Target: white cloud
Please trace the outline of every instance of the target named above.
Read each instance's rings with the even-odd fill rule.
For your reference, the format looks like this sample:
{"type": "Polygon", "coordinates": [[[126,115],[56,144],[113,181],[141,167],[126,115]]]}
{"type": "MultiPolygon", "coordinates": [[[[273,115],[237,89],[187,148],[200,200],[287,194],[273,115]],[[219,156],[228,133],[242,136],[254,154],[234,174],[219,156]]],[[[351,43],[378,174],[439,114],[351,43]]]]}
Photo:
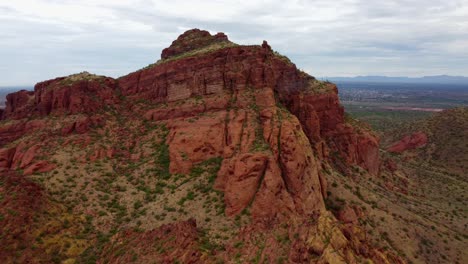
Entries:
{"type": "Polygon", "coordinates": [[[16,0],[0,3],[0,65],[1,73],[0,85],[15,85],[32,84],[41,80],[85,70],[117,77],[142,67],[157,60],[162,49],[186,29],[197,27],[214,32],[226,32],[232,40],[241,44],[261,43],[263,39],[267,39],[273,48],[289,56],[298,66],[317,76],[383,74],[412,76],[438,74],[468,75],[468,0],[444,0],[414,1],[406,0],[372,1],[357,0],[313,1],[301,0],[289,1],[271,0],[229,1],[137,0],[127,1],[105,0],[16,0]]]}

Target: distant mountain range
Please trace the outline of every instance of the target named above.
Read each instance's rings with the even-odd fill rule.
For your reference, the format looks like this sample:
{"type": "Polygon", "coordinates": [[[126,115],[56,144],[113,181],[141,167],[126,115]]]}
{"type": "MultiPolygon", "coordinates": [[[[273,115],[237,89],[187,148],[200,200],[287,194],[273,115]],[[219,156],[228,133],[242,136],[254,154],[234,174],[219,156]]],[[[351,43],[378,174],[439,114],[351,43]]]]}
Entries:
{"type": "Polygon", "coordinates": [[[22,89],[27,90],[33,90],[34,88],[34,86],[32,85],[30,86],[0,86],[0,91],[6,91],[6,90],[11,91],[15,91],[24,90],[22,89]]]}
{"type": "Polygon", "coordinates": [[[367,76],[345,77],[325,77],[320,79],[328,80],[335,82],[368,82],[391,83],[429,83],[452,84],[468,84],[468,77],[460,76],[437,75],[435,76],[413,77],[398,77],[376,76],[367,76]]]}
{"type": "MultiPolygon", "coordinates": [[[[321,80],[326,80],[334,82],[364,82],[387,83],[429,83],[452,84],[464,84],[468,85],[468,77],[462,76],[439,75],[419,77],[399,77],[377,76],[373,76],[370,75],[366,76],[344,77],[323,77],[317,78],[321,80]]],[[[0,86],[0,92],[7,90],[14,91],[23,90],[21,89],[29,90],[33,90],[33,86],[0,86]]]]}

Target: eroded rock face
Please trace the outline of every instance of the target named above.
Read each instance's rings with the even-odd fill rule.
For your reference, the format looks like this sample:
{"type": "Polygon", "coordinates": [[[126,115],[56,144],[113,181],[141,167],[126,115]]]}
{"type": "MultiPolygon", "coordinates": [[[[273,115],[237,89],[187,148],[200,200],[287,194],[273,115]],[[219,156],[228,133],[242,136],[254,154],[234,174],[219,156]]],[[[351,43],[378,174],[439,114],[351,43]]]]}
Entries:
{"type": "Polygon", "coordinates": [[[301,74],[293,64],[285,62],[282,58],[275,56],[270,49],[259,46],[238,46],[234,47],[224,48],[191,57],[185,58],[158,64],[152,67],[119,78],[119,84],[123,94],[132,97],[162,102],[169,102],[188,98],[192,96],[201,96],[220,93],[226,90],[231,91],[242,89],[249,87],[258,88],[268,87],[272,89],[280,89],[285,91],[306,88],[307,82],[313,77],[301,78],[301,74]]]}
{"type": "Polygon", "coordinates": [[[6,96],[7,102],[6,107],[3,114],[4,119],[19,116],[24,116],[28,115],[31,110],[31,105],[34,98],[34,92],[30,91],[22,90],[17,92],[9,94],[6,96]]]}
{"type": "Polygon", "coordinates": [[[20,138],[26,134],[34,132],[45,128],[47,124],[45,120],[37,119],[30,120],[12,120],[0,126],[0,148],[7,144],[15,141],[16,139],[20,138]]]}
{"type": "Polygon", "coordinates": [[[1,169],[5,170],[10,168],[12,164],[13,159],[15,152],[16,149],[14,148],[3,148],[5,149],[0,149],[0,171],[1,169]]]}
{"type": "Polygon", "coordinates": [[[407,150],[415,149],[426,145],[428,141],[428,139],[427,135],[423,132],[417,132],[410,135],[403,137],[400,141],[396,142],[390,146],[387,150],[390,152],[401,153],[407,150]]]}
{"type": "Polygon", "coordinates": [[[100,109],[105,105],[115,104],[116,100],[115,92],[116,82],[112,78],[106,77],[91,76],[85,74],[85,76],[73,78],[74,76],[68,77],[64,79],[61,78],[36,84],[35,89],[35,101],[38,110],[41,115],[46,115],[52,112],[73,114],[82,113],[91,113],[100,109]]]}
{"type": "Polygon", "coordinates": [[[345,122],[344,109],[339,102],[337,89],[335,85],[327,83],[326,85],[330,87],[328,93],[316,95],[296,95],[287,101],[290,106],[289,108],[300,120],[309,139],[317,152],[322,159],[330,159],[336,164],[345,168],[351,165],[358,165],[364,168],[374,175],[378,174],[380,162],[378,153],[379,143],[378,137],[364,130],[358,130],[351,125],[345,122]]]}
{"type": "Polygon", "coordinates": [[[98,76],[87,73],[81,73],[66,77],[62,77],[42,82],[35,85],[34,92],[30,91],[21,91],[14,93],[8,95],[6,105],[5,111],[2,116],[3,119],[19,119],[36,116],[46,116],[52,113],[60,115],[66,114],[89,113],[93,113],[101,109],[106,105],[111,105],[117,102],[116,90],[117,84],[113,78],[98,76]]]}
{"type": "Polygon", "coordinates": [[[61,133],[64,137],[73,133],[80,134],[84,134],[90,130],[92,126],[101,126],[105,124],[105,120],[101,119],[103,118],[99,116],[90,116],[92,117],[84,116],[80,116],[76,118],[71,122],[64,124],[64,125],[61,130],[61,133]]]}
{"type": "Polygon", "coordinates": [[[40,143],[34,144],[33,145],[22,142],[13,147],[0,149],[0,171],[19,170],[19,169],[24,170],[23,175],[30,175],[37,172],[47,172],[53,170],[56,166],[48,161],[44,160],[38,160],[36,159],[40,151],[41,147],[40,143]]]}
{"type": "MultiPolygon", "coordinates": [[[[225,93],[231,93],[231,99],[236,100],[237,93],[251,89],[268,89],[278,97],[274,101],[282,104],[298,118],[310,142],[320,158],[327,159],[330,152],[338,152],[344,162],[343,166],[358,165],[368,170],[373,174],[378,174],[379,166],[378,146],[379,142],[378,138],[370,133],[358,133],[352,126],[345,123],[343,107],[339,103],[336,86],[330,83],[322,83],[317,81],[312,77],[300,71],[291,63],[284,58],[274,54],[268,44],[260,46],[239,46],[223,48],[198,55],[194,58],[189,57],[155,65],[155,66],[119,78],[119,84],[123,94],[136,99],[167,103],[195,97],[204,97],[215,95],[226,98],[225,93]]],[[[191,115],[190,111],[200,113],[211,107],[211,103],[195,107],[158,109],[148,113],[151,119],[157,120],[191,115]]]]}
{"type": "MultiPolygon", "coordinates": [[[[211,158],[222,161],[218,172],[213,172],[214,190],[223,191],[226,217],[233,217],[250,211],[252,223],[240,232],[240,239],[247,242],[244,250],[229,244],[225,253],[210,252],[226,261],[231,261],[240,249],[250,259],[257,258],[257,238],[268,245],[260,259],[267,262],[273,262],[287,254],[288,261],[301,263],[317,259],[323,263],[355,262],[354,255],[361,255],[353,245],[360,245],[362,238],[354,241],[339,229],[338,224],[325,208],[324,201],[328,184],[323,170],[331,165],[345,170],[356,164],[374,174],[379,171],[378,138],[372,134],[357,128],[345,120],[343,108],[339,103],[336,85],[322,82],[298,70],[287,58],[275,54],[266,41],[259,46],[240,46],[230,43],[224,34],[210,35],[207,31],[192,30],[183,34],[168,48],[163,51],[162,60],[157,64],[122,77],[117,80],[85,73],[38,83],[34,92],[21,92],[9,97],[0,130],[0,171],[22,170],[25,175],[52,170],[57,166],[41,158],[48,154],[42,150],[74,144],[78,147],[88,146],[87,153],[77,160],[84,163],[121,157],[118,161],[147,159],[149,150],[139,141],[152,127],[130,132],[132,117],[139,122],[164,128],[156,138],[165,146],[165,173],[189,175],[195,166],[211,158]],[[63,143],[46,146],[41,141],[49,136],[45,133],[22,140],[16,140],[37,130],[50,132],[52,139],[65,139],[63,143]],[[289,245],[279,241],[270,230],[283,225],[289,226],[284,235],[292,243],[289,251],[281,251],[289,245]],[[114,143],[91,145],[91,141],[102,136],[118,139],[118,144],[114,143]],[[62,122],[52,122],[51,115],[63,117],[62,122]],[[264,231],[268,237],[256,237],[264,231]],[[127,118],[119,123],[120,114],[127,118]],[[192,56],[194,50],[203,51],[192,56]],[[206,51],[202,48],[217,46],[206,51]],[[108,111],[101,115],[95,113],[101,111],[108,111]],[[116,119],[105,120],[111,115],[116,119]]],[[[200,250],[200,233],[193,220],[166,225],[141,233],[124,229],[112,239],[100,256],[101,262],[129,263],[137,254],[140,262],[172,263],[176,260],[186,263],[207,263],[210,259],[205,250],[200,250]]],[[[349,211],[344,213],[341,220],[350,225],[357,222],[356,216],[349,211]]],[[[115,173],[123,174],[125,168],[112,163],[115,173]]]]}
{"type": "MultiPolygon", "coordinates": [[[[146,112],[146,118],[153,120],[162,120],[180,117],[186,117],[216,109],[228,109],[231,98],[236,100],[237,93],[251,89],[265,89],[274,93],[277,99],[273,99],[274,104],[282,102],[298,119],[319,159],[330,159],[335,163],[339,160],[329,155],[337,152],[344,167],[355,164],[367,169],[373,174],[377,174],[379,166],[378,149],[378,139],[370,134],[358,134],[353,127],[344,123],[343,108],[339,103],[336,86],[329,83],[320,83],[310,76],[300,71],[286,59],[273,53],[270,46],[266,42],[261,46],[234,46],[198,54],[195,59],[190,57],[162,63],[115,80],[108,78],[84,73],[38,83],[34,92],[21,91],[8,96],[7,107],[3,115],[3,119],[19,119],[35,115],[93,113],[108,105],[114,104],[118,101],[115,90],[118,85],[124,95],[136,100],[149,100],[155,102],[172,102],[197,97],[206,97],[217,94],[219,99],[209,99],[209,103],[189,105],[185,108],[177,107],[156,109],[146,112]]],[[[227,39],[224,34],[210,35],[207,31],[191,30],[180,36],[163,54],[163,59],[227,39]]],[[[27,131],[11,126],[0,139],[0,142],[13,140],[27,131]]],[[[86,123],[79,123],[64,128],[63,133],[86,131],[86,123]]],[[[175,156],[172,167],[184,166],[184,162],[178,162],[175,156]]],[[[200,157],[190,162],[199,161],[204,157],[200,157]]],[[[189,163],[185,168],[185,172],[191,167],[189,163]]]]}
{"type": "MultiPolygon", "coordinates": [[[[33,100],[25,98],[31,94],[23,94],[13,103],[7,103],[12,110],[4,115],[8,118],[20,118],[33,115],[92,113],[116,102],[116,87],[131,100],[144,100],[163,104],[159,107],[147,110],[143,117],[150,120],[165,121],[169,131],[170,173],[188,173],[193,165],[209,158],[220,157],[224,159],[216,185],[218,189],[225,191],[226,215],[236,215],[251,204],[252,214],[258,218],[277,218],[292,212],[301,215],[308,215],[324,209],[323,197],[326,192],[326,180],[320,172],[324,163],[328,161],[346,168],[354,163],[377,175],[379,166],[378,149],[378,138],[368,133],[359,133],[349,124],[345,123],[343,107],[339,104],[336,85],[329,83],[323,83],[297,69],[288,59],[275,54],[265,41],[261,46],[236,46],[222,47],[189,57],[166,61],[115,80],[85,73],[38,83],[35,88],[33,100]],[[33,109],[29,112],[13,111],[22,108],[15,105],[33,109]]],[[[211,36],[207,31],[191,30],[180,36],[163,54],[163,59],[219,42],[228,41],[222,34],[211,36]]],[[[61,133],[65,135],[75,132],[79,134],[86,133],[92,123],[88,117],[63,126],[61,133]]],[[[95,156],[108,156],[98,151],[95,156]]]]}
{"type": "MultiPolygon", "coordinates": [[[[336,86],[330,83],[323,83],[300,71],[284,57],[276,55],[265,41],[261,46],[235,46],[223,47],[190,57],[164,62],[114,80],[109,78],[84,73],[37,83],[34,93],[22,91],[9,97],[4,118],[17,119],[35,115],[92,113],[117,102],[116,87],[131,100],[145,100],[166,104],[162,107],[147,110],[144,118],[156,121],[165,121],[169,130],[170,173],[188,173],[193,165],[209,158],[220,157],[224,159],[216,184],[217,188],[225,192],[226,214],[231,217],[251,205],[253,215],[259,219],[276,218],[292,213],[306,215],[324,209],[323,198],[326,194],[326,180],[320,173],[324,162],[331,161],[345,168],[352,164],[359,165],[374,174],[379,172],[378,139],[370,134],[358,134],[352,126],[345,123],[343,107],[339,103],[336,86]]],[[[189,30],[175,40],[171,46],[163,51],[163,59],[216,43],[228,41],[224,34],[212,36],[207,31],[189,30]]],[[[87,116],[62,126],[61,135],[86,133],[91,125],[97,123],[87,116]]],[[[28,164],[33,169],[28,169],[17,159],[6,162],[11,166],[24,168],[28,173],[51,169],[47,164],[28,164]]],[[[108,151],[96,150],[95,157],[108,156],[108,151]]],[[[7,130],[23,131],[21,127],[7,130]]]]}
{"type": "Polygon", "coordinates": [[[197,103],[189,101],[179,106],[187,116],[177,115],[175,119],[167,119],[172,108],[178,102],[169,102],[163,109],[149,110],[147,117],[158,120],[163,117],[169,130],[167,142],[169,148],[171,173],[188,173],[193,165],[209,158],[222,157],[223,161],[215,183],[215,188],[224,192],[227,217],[237,215],[250,206],[252,215],[256,220],[279,219],[293,214],[308,215],[324,209],[323,196],[326,183],[319,178],[320,163],[313,151],[307,137],[302,130],[299,120],[293,115],[277,107],[273,89],[263,89],[245,89],[235,92],[210,95],[197,103]],[[226,103],[226,107],[219,107],[226,103]],[[187,109],[194,109],[193,113],[187,109]]]}

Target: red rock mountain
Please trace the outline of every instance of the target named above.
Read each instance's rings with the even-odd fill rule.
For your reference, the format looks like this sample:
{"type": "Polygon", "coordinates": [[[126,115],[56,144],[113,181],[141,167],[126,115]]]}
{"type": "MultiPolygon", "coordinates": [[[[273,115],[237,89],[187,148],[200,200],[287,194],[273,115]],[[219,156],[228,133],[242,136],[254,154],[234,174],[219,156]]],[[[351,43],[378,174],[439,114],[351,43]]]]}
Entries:
{"type": "MultiPolygon", "coordinates": [[[[213,36],[207,31],[193,29],[184,33],[162,52],[161,61],[117,79],[84,73],[38,83],[33,92],[21,91],[8,95],[6,108],[1,117],[0,130],[0,170],[7,171],[18,170],[25,175],[47,173],[53,170],[59,172],[50,175],[69,175],[64,168],[67,163],[58,151],[78,144],[84,151],[81,157],[83,164],[116,159],[112,173],[139,178],[144,173],[129,165],[134,161],[143,166],[152,166],[158,177],[174,177],[178,175],[192,175],[203,165],[219,160],[219,167],[206,184],[217,193],[221,193],[225,216],[229,219],[242,216],[248,209],[252,223],[237,234],[245,245],[242,249],[227,243],[223,252],[211,251],[218,258],[227,260],[238,254],[255,257],[256,246],[253,242],[262,232],[271,233],[271,238],[261,236],[263,240],[274,239],[273,230],[280,230],[279,224],[287,222],[286,235],[293,243],[289,246],[274,242],[258,258],[267,261],[283,257],[290,262],[301,263],[314,259],[322,263],[354,262],[364,259],[371,259],[378,263],[386,263],[388,257],[383,252],[369,247],[352,232],[345,237],[333,218],[325,208],[324,200],[327,195],[327,174],[335,170],[345,174],[354,166],[360,166],[374,176],[379,174],[379,139],[370,131],[354,126],[345,119],[343,108],[339,103],[337,87],[331,83],[320,81],[301,71],[285,57],[273,51],[268,44],[248,46],[233,44],[222,32],[213,36]],[[153,152],[144,144],[148,141],[160,146],[153,152]],[[320,242],[320,236],[331,238],[333,243],[320,242]],[[308,223],[306,219],[316,219],[318,225],[308,223]],[[62,162],[51,161],[51,155],[62,162]],[[280,253],[279,249],[285,247],[286,253],[280,253]],[[152,123],[156,129],[147,129],[152,123]]],[[[162,263],[169,263],[178,258],[191,263],[208,261],[209,257],[200,253],[195,221],[191,220],[142,234],[117,235],[111,243],[129,238],[143,241],[173,233],[186,249],[169,254],[153,252],[162,263]]],[[[132,256],[125,253],[119,257],[112,255],[112,244],[108,244],[100,257],[116,263],[127,263],[132,256]]],[[[79,214],[95,210],[85,202],[72,212],[79,214]]],[[[140,242],[132,243],[136,253],[147,254],[140,242]]],[[[93,222],[97,229],[104,230],[111,224],[101,225],[93,222]]],[[[126,204],[129,200],[116,197],[116,202],[126,204]]],[[[79,168],[73,160],[68,170],[79,168]]],[[[138,187],[133,194],[143,191],[149,187],[138,187]]],[[[356,216],[349,208],[345,215],[356,216]]],[[[67,253],[68,258],[75,259],[75,255],[67,253]]],[[[158,226],[152,225],[147,228],[151,231],[158,226]]],[[[117,224],[113,228],[123,228],[117,224]]]]}

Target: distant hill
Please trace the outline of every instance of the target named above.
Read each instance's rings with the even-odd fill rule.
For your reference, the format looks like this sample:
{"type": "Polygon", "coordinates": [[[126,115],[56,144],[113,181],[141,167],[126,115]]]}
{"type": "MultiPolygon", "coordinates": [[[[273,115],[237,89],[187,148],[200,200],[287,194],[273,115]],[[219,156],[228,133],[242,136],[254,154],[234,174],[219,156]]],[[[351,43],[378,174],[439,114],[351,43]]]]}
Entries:
{"type": "Polygon", "coordinates": [[[367,82],[390,83],[429,83],[452,84],[464,84],[468,85],[468,77],[460,76],[438,75],[436,76],[412,77],[398,77],[376,76],[367,76],[345,77],[334,77],[322,78],[334,82],[367,82]]]}
{"type": "Polygon", "coordinates": [[[468,107],[459,107],[433,114],[431,117],[416,122],[408,123],[403,127],[399,127],[387,134],[384,140],[395,141],[406,135],[419,131],[426,134],[428,138],[428,144],[424,147],[415,150],[420,158],[431,163],[438,168],[445,168],[453,173],[460,174],[468,168],[468,144],[466,140],[468,137],[468,107]]]}

